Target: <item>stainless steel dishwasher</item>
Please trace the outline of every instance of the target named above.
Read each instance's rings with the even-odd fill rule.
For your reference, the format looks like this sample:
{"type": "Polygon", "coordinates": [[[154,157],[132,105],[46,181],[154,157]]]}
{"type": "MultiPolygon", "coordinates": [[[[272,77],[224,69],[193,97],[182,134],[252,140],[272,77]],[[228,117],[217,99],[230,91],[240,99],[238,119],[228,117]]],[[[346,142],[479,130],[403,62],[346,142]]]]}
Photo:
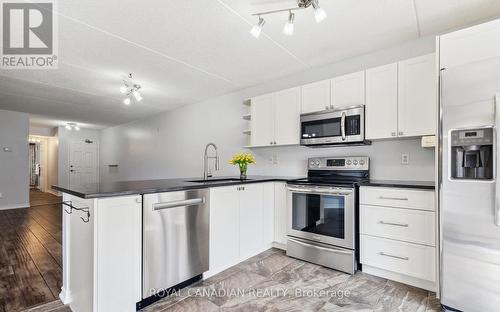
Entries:
{"type": "Polygon", "coordinates": [[[193,278],[208,270],[209,266],[209,189],[192,190],[144,195],[143,222],[143,299],[156,295],[193,278]]]}

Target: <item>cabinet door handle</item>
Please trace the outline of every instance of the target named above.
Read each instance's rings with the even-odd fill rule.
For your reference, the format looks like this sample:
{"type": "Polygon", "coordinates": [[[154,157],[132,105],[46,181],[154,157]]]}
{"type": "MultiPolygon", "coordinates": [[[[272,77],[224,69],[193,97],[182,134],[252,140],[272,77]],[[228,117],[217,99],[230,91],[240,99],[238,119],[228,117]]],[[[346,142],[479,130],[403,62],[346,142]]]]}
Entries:
{"type": "Polygon", "coordinates": [[[379,223],[385,225],[397,226],[404,227],[409,227],[409,224],[395,223],[390,222],[386,222],[382,220],[380,220],[379,223]]]}
{"type": "Polygon", "coordinates": [[[379,199],[388,200],[393,200],[408,201],[408,198],[392,197],[379,196],[379,199]]]}
{"type": "Polygon", "coordinates": [[[391,136],[396,136],[396,132],[391,132],[391,136]]]}
{"type": "Polygon", "coordinates": [[[328,104],[327,106],[326,104],[325,109],[328,110],[329,108],[328,104]]]}
{"type": "Polygon", "coordinates": [[[379,255],[389,257],[398,259],[408,261],[409,259],[409,257],[404,257],[390,254],[383,252],[379,252],[379,255]]]}
{"type": "Polygon", "coordinates": [[[397,134],[401,135],[405,134],[401,131],[397,134]]]}

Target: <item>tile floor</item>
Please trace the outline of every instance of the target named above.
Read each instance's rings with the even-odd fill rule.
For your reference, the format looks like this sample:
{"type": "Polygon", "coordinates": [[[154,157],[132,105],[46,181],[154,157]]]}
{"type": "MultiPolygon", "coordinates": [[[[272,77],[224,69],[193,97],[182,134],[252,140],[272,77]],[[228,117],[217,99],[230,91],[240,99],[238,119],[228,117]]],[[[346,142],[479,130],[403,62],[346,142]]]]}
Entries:
{"type": "Polygon", "coordinates": [[[408,311],[429,312],[440,311],[440,305],[434,294],[427,291],[359,272],[353,276],[295,259],[287,257],[283,251],[276,249],[271,249],[248,260],[183,290],[146,308],[142,312],[174,311],[309,311],[408,311]]]}

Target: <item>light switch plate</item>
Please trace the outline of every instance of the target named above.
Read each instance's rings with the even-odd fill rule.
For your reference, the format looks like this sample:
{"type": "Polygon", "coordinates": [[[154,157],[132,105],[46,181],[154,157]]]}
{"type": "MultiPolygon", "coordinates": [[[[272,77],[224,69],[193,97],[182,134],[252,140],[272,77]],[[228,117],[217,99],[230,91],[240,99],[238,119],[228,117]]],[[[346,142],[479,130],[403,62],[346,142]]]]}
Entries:
{"type": "Polygon", "coordinates": [[[12,148],[10,147],[4,147],[3,150],[5,152],[12,152],[12,148]]]}
{"type": "Polygon", "coordinates": [[[409,163],[409,154],[407,153],[402,153],[401,158],[401,164],[406,165],[410,164],[409,163]]]}

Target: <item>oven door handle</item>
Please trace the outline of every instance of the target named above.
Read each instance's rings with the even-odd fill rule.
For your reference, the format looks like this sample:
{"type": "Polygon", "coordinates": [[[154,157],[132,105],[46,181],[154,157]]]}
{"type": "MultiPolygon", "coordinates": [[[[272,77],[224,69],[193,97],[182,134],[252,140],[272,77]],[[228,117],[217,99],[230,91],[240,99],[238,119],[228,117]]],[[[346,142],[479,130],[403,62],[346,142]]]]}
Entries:
{"type": "Polygon", "coordinates": [[[295,193],[315,194],[320,194],[336,195],[347,196],[352,194],[354,190],[345,190],[341,191],[337,190],[326,190],[310,189],[306,189],[290,188],[289,186],[288,190],[295,193]]]}
{"type": "Polygon", "coordinates": [[[342,112],[341,121],[341,132],[342,140],[345,141],[346,139],[346,130],[345,126],[346,118],[346,113],[344,112],[342,112]]]}
{"type": "Polygon", "coordinates": [[[328,248],[322,247],[312,243],[307,243],[288,237],[288,240],[297,244],[308,247],[312,247],[320,250],[337,253],[346,254],[352,254],[352,251],[345,251],[337,248],[331,247],[333,248],[328,248]]]}

